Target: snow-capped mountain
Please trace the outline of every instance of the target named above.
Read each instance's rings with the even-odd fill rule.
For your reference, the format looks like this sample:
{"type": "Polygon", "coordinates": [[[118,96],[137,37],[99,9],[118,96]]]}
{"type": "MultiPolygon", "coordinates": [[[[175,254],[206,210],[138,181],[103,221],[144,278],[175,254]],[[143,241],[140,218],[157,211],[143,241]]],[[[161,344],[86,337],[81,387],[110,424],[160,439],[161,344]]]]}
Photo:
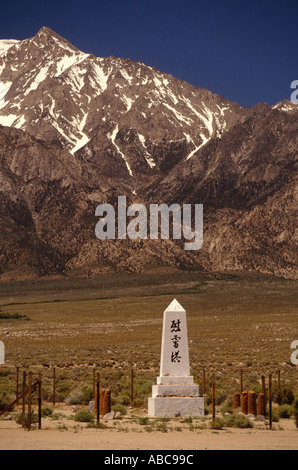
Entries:
{"type": "Polygon", "coordinates": [[[34,37],[22,41],[0,40],[0,279],[16,279],[63,273],[88,276],[120,271],[139,272],[162,268],[217,271],[256,271],[291,278],[297,277],[297,240],[295,236],[295,213],[297,205],[298,106],[286,100],[271,107],[263,103],[249,109],[138,62],[114,57],[99,58],[79,50],[62,37],[47,28],[42,28],[34,37]],[[127,195],[128,201],[150,203],[204,204],[204,244],[199,252],[185,252],[183,244],[172,240],[110,240],[100,243],[95,236],[95,209],[98,204],[106,202],[113,204],[119,195],[127,195]]]}
{"type": "Polygon", "coordinates": [[[66,40],[44,26],[33,38],[22,41],[0,41],[0,78],[4,85],[4,99],[0,108],[0,124],[24,130],[39,139],[50,142],[58,141],[73,154],[80,151],[80,159],[98,164],[105,160],[110,171],[116,158],[118,168],[132,177],[162,168],[169,168],[182,159],[188,160],[214,136],[220,137],[245,114],[245,109],[203,89],[199,89],[143,64],[113,57],[101,58],[81,52],[66,40]]]}

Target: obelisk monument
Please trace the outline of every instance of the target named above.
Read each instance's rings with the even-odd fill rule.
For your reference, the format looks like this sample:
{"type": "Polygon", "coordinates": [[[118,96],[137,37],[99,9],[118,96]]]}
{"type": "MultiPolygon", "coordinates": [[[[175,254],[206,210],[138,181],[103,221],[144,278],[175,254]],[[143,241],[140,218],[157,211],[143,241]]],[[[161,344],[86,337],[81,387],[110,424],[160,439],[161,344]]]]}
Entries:
{"type": "Polygon", "coordinates": [[[164,312],[163,323],[160,375],[157,379],[157,384],[152,387],[152,397],[148,401],[148,415],[154,417],[174,417],[179,416],[190,417],[200,417],[204,416],[204,398],[199,396],[199,387],[194,382],[193,378],[190,374],[188,339],[187,329],[186,312],[175,299],[164,312]]]}

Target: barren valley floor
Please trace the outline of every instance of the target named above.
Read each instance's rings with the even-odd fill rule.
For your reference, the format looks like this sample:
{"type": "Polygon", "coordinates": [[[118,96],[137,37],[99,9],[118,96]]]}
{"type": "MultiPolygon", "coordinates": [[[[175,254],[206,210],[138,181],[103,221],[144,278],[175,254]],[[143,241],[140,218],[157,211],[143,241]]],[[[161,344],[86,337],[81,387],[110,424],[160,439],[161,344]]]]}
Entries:
{"type": "MultiPolygon", "coordinates": [[[[280,279],[259,275],[215,275],[199,273],[170,274],[113,276],[93,279],[53,279],[1,284],[0,307],[0,340],[4,341],[6,352],[6,365],[1,367],[0,392],[14,393],[16,368],[43,374],[43,402],[52,402],[52,369],[56,367],[57,381],[57,403],[63,404],[77,388],[92,387],[92,372],[94,365],[101,375],[101,387],[111,388],[113,404],[128,406],[130,393],[130,370],[134,368],[135,382],[134,413],[144,412],[151,388],[159,373],[160,344],[163,312],[175,297],[187,311],[191,370],[202,391],[202,369],[206,370],[207,382],[206,401],[210,403],[210,377],[215,372],[218,407],[239,390],[239,375],[242,368],[244,376],[244,388],[249,389],[259,387],[261,375],[273,374],[273,392],[277,391],[277,370],[281,373],[282,386],[290,387],[298,397],[297,368],[290,363],[291,343],[298,338],[297,297],[297,281],[280,279]]],[[[145,432],[143,428],[121,422],[110,429],[69,429],[69,423],[65,424],[66,429],[53,428],[48,424],[40,431],[32,431],[33,438],[15,423],[0,420],[0,448],[55,448],[59,447],[122,449],[151,449],[232,448],[297,448],[297,432],[293,420],[275,424],[275,431],[269,432],[266,427],[249,430],[230,429],[216,432],[208,429],[161,432],[145,432]],[[117,426],[124,428],[124,432],[116,432],[117,426]]]]}

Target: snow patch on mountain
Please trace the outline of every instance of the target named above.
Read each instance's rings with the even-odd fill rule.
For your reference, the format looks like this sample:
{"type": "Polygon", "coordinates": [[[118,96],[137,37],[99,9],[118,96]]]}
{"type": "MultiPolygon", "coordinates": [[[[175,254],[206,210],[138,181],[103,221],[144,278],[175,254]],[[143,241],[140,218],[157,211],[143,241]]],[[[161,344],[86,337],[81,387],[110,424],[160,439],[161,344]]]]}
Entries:
{"type": "Polygon", "coordinates": [[[298,104],[296,104],[292,102],[289,100],[284,100],[280,102],[273,106],[272,105],[272,109],[276,109],[280,111],[287,112],[298,111],[298,104]]]}
{"type": "Polygon", "coordinates": [[[108,85],[107,85],[112,69],[109,69],[107,73],[105,73],[103,68],[101,59],[96,60],[98,61],[92,62],[92,68],[93,74],[89,76],[90,83],[97,92],[97,94],[99,94],[106,90],[108,85]],[[97,89],[99,85],[100,89],[97,89]]]}
{"type": "Polygon", "coordinates": [[[107,137],[111,140],[112,144],[114,145],[117,150],[117,151],[122,157],[125,162],[127,168],[130,175],[131,176],[133,176],[133,174],[130,166],[124,154],[120,149],[118,145],[117,145],[115,141],[118,133],[119,131],[119,127],[117,123],[116,126],[112,133],[108,133],[107,137]]]}
{"type": "Polygon", "coordinates": [[[5,83],[1,82],[0,97],[0,109],[4,107],[6,104],[6,103],[5,99],[8,92],[12,84],[12,82],[7,82],[5,83]]]}
{"type": "Polygon", "coordinates": [[[50,67],[46,66],[40,69],[35,77],[31,81],[30,86],[25,90],[24,95],[25,96],[29,94],[30,92],[35,90],[38,88],[39,84],[43,82],[46,78],[48,73],[49,68],[50,67]]]}
{"type": "Polygon", "coordinates": [[[146,144],[145,143],[146,141],[144,136],[140,134],[138,134],[139,139],[141,143],[145,150],[145,158],[149,166],[152,168],[156,167],[156,165],[152,157],[147,150],[146,144]]]}
{"type": "Polygon", "coordinates": [[[22,41],[14,40],[7,40],[3,39],[5,40],[0,40],[0,57],[6,54],[9,49],[13,46],[20,43],[22,41]]]}
{"type": "Polygon", "coordinates": [[[206,144],[210,139],[207,138],[202,134],[201,133],[202,143],[197,147],[187,156],[186,160],[188,160],[194,156],[205,144],[206,146],[206,144]]]}

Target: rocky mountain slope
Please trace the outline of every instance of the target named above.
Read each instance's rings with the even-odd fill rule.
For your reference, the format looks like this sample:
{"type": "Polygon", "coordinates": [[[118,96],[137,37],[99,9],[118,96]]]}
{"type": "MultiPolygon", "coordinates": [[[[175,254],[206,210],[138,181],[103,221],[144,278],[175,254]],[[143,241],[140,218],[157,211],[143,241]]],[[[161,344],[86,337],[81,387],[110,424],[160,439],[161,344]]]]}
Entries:
{"type": "Polygon", "coordinates": [[[35,277],[51,274],[96,275],[104,272],[161,270],[165,267],[172,269],[204,269],[210,271],[258,271],[285,277],[296,277],[295,205],[297,208],[297,106],[286,100],[271,108],[264,103],[248,109],[140,63],[114,57],[100,58],[82,52],[48,28],[42,28],[34,37],[23,41],[0,40],[0,79],[3,85],[0,106],[0,279],[35,277]],[[204,245],[200,251],[186,252],[181,241],[149,240],[97,240],[94,233],[96,205],[106,202],[116,204],[118,195],[126,195],[130,202],[155,203],[204,204],[204,245]]]}
{"type": "Polygon", "coordinates": [[[207,143],[214,136],[222,136],[244,113],[243,108],[203,89],[199,89],[143,64],[113,57],[101,58],[81,52],[64,39],[47,28],[42,28],[34,38],[12,44],[0,58],[0,75],[5,87],[5,101],[0,108],[0,124],[19,128],[42,140],[49,142],[59,142],[73,154],[79,151],[79,158],[89,167],[96,164],[109,176],[121,174],[121,179],[146,175],[169,169],[182,159],[190,158],[195,150],[207,143]]]}

